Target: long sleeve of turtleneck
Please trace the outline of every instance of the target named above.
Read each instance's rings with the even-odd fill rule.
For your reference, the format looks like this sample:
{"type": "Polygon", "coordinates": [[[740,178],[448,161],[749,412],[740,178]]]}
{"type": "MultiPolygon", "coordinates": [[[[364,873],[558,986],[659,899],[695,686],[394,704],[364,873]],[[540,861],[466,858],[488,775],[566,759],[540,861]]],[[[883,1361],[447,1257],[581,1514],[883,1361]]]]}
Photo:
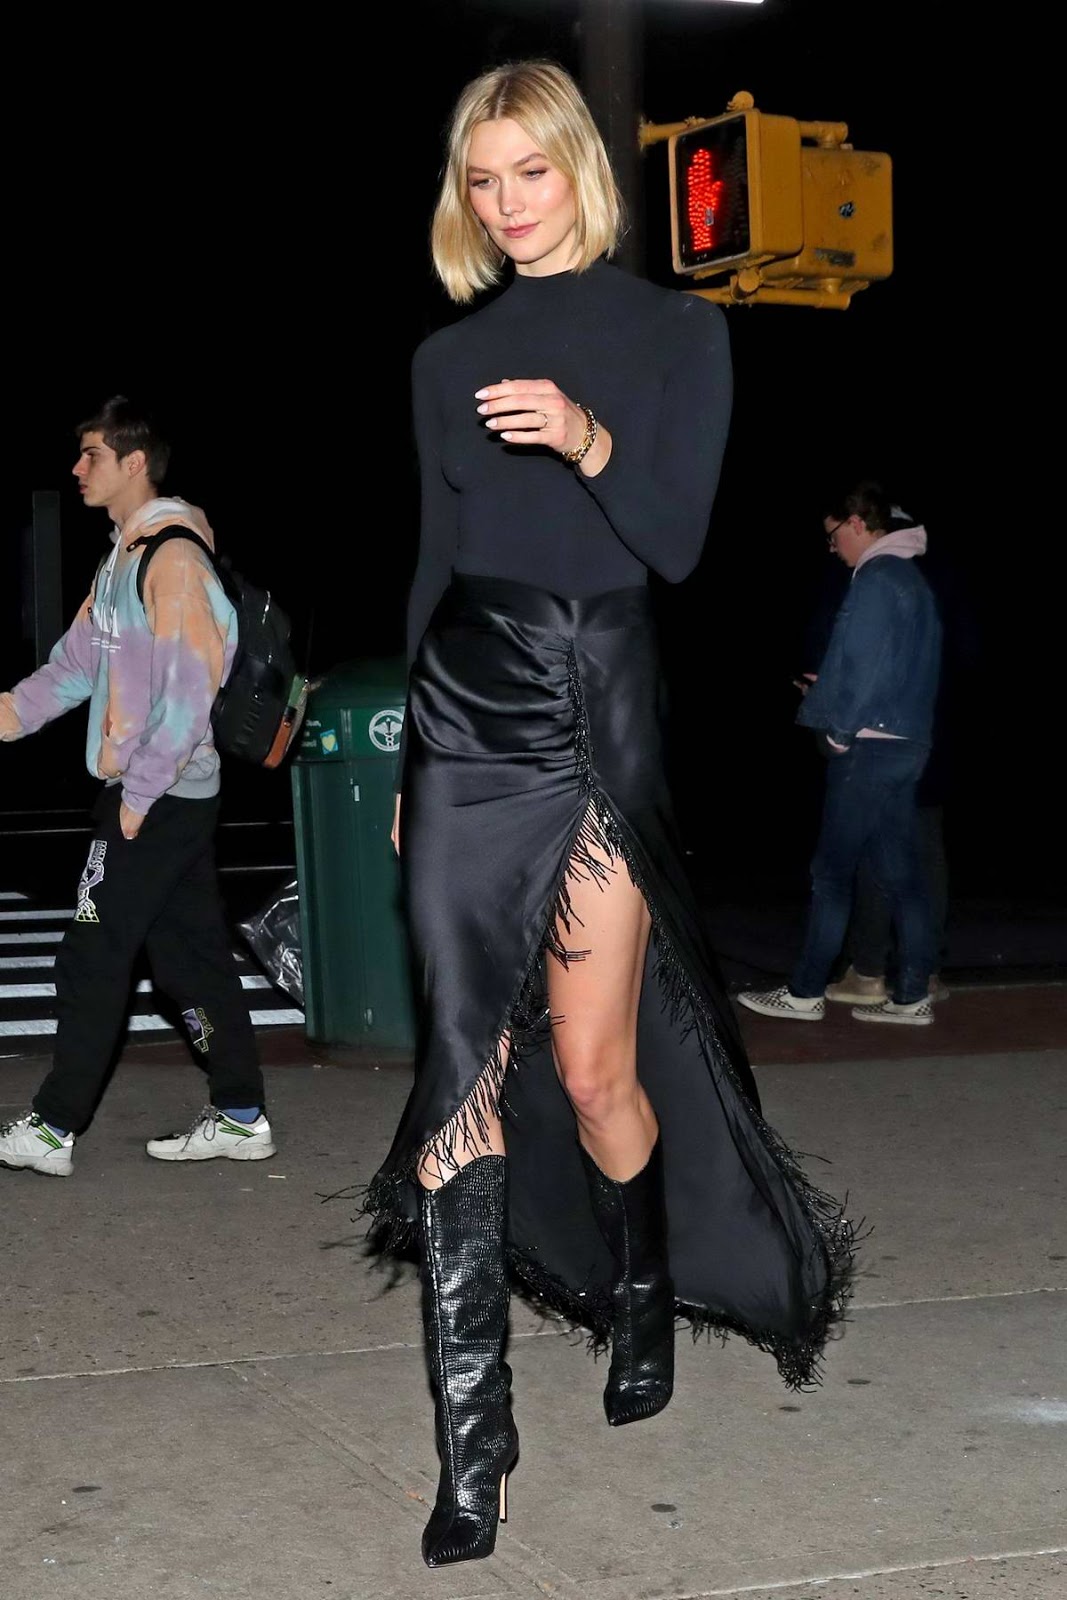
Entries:
{"type": "Polygon", "coordinates": [[[612,436],[612,452],[604,468],[593,478],[577,472],[577,480],[597,502],[620,541],[652,571],[673,584],[682,581],[695,569],[704,545],[712,503],[717,488],[731,409],[732,383],[725,317],[703,315],[703,303],[691,297],[681,300],[683,336],[659,375],[660,394],[653,419],[646,407],[608,406],[603,419],[612,436]]]}

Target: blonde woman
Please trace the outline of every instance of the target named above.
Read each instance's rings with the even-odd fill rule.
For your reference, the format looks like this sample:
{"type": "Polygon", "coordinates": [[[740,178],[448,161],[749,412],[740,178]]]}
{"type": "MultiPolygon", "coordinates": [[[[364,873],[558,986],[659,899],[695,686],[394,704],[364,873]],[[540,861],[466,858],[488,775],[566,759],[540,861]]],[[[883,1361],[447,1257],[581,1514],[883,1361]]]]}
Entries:
{"type": "Polygon", "coordinates": [[[695,297],[651,286],[607,264],[620,232],[620,201],[601,139],[573,80],[555,64],[529,60],[495,69],[466,86],[455,109],[432,238],[434,266],[451,298],[462,305],[506,279],[504,293],[420,345],[413,364],[414,404],[422,478],[421,546],[409,604],[410,675],[402,779],[395,826],[423,1010],[415,1082],[390,1154],[369,1188],[378,1244],[387,1250],[419,1238],[441,1479],[422,1549],[430,1567],[491,1554],[518,1445],[504,1360],[509,1280],[613,1349],[603,1405],[612,1425],[655,1416],[672,1396],[674,1319],[741,1334],[773,1353],[790,1385],[809,1384],[848,1287],[853,1234],[835,1202],[813,1190],[761,1115],[753,1075],[705,946],[675,836],[662,765],[659,670],[647,591],[648,572],[677,583],[701,557],[728,427],[732,381],[723,313],[695,297]]]}

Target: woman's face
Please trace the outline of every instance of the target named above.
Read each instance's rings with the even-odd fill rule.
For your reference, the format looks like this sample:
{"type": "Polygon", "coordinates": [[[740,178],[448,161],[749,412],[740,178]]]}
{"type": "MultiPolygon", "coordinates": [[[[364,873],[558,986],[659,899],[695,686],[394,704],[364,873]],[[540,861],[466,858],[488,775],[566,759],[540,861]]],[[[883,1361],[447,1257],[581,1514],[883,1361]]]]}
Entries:
{"type": "Polygon", "coordinates": [[[574,262],[577,212],[573,190],[567,178],[550,163],[523,128],[513,120],[502,119],[477,123],[471,135],[467,166],[468,191],[472,208],[494,243],[515,263],[517,274],[539,276],[564,271],[574,262]]]}

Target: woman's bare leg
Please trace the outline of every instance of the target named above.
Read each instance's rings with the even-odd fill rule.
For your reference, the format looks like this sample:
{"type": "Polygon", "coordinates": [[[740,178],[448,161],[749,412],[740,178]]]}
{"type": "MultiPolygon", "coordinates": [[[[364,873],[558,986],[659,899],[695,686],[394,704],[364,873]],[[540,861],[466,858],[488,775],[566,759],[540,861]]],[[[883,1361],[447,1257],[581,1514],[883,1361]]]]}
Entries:
{"type": "MultiPolygon", "coordinates": [[[[564,947],[575,953],[565,966],[547,957],[549,1007],[553,1021],[552,1043],[557,1072],[574,1109],[583,1146],[606,1176],[624,1183],[645,1167],[658,1133],[657,1117],[637,1077],[636,1036],[638,1010],[651,923],[643,897],[631,880],[624,861],[594,850],[606,869],[605,881],[574,877],[568,884],[572,913],[570,930],[557,924],[557,934],[564,947]]],[[[501,1119],[490,1113],[483,1134],[472,1126],[467,1138],[459,1138],[447,1161],[431,1148],[423,1155],[418,1174],[421,1186],[436,1190],[470,1161],[487,1154],[506,1154],[501,1119]]],[[[506,1059],[510,1041],[505,1033],[501,1043],[501,1059],[506,1059]]]]}
{"type": "Polygon", "coordinates": [[[548,958],[548,987],[554,1057],[559,1077],[576,1113],[581,1143],[603,1173],[618,1182],[626,1182],[645,1167],[659,1131],[655,1114],[637,1075],[637,1016],[651,924],[648,910],[623,861],[597,852],[608,871],[604,884],[590,878],[570,880],[571,930],[560,924],[556,930],[564,947],[578,953],[564,965],[548,958]]]}

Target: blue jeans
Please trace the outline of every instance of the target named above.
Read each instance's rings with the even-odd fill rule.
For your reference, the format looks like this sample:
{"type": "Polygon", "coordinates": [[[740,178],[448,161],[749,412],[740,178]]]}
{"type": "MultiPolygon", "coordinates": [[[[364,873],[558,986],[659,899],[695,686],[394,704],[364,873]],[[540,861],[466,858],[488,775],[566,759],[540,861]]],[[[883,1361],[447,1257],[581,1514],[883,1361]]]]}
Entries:
{"type": "Polygon", "coordinates": [[[912,1003],[926,997],[934,959],[934,938],[929,895],[919,853],[916,822],[916,787],[928,757],[928,747],[911,741],[858,739],[845,754],[830,754],[820,835],[812,864],[813,893],[802,952],[789,984],[790,992],[804,998],[822,996],[844,939],[850,916],[854,878],[865,849],[877,883],[890,903],[900,953],[893,997],[898,1003],[912,1003]]]}
{"type": "MultiPolygon", "coordinates": [[[[892,909],[873,876],[869,859],[865,854],[858,869],[846,945],[848,960],[857,973],[869,976],[895,971],[896,962],[895,941],[892,937],[892,909]]],[[[934,944],[933,972],[940,971],[945,959],[945,934],[948,905],[948,870],[945,856],[942,806],[918,803],[916,811],[917,840],[928,892],[934,944]]]]}

